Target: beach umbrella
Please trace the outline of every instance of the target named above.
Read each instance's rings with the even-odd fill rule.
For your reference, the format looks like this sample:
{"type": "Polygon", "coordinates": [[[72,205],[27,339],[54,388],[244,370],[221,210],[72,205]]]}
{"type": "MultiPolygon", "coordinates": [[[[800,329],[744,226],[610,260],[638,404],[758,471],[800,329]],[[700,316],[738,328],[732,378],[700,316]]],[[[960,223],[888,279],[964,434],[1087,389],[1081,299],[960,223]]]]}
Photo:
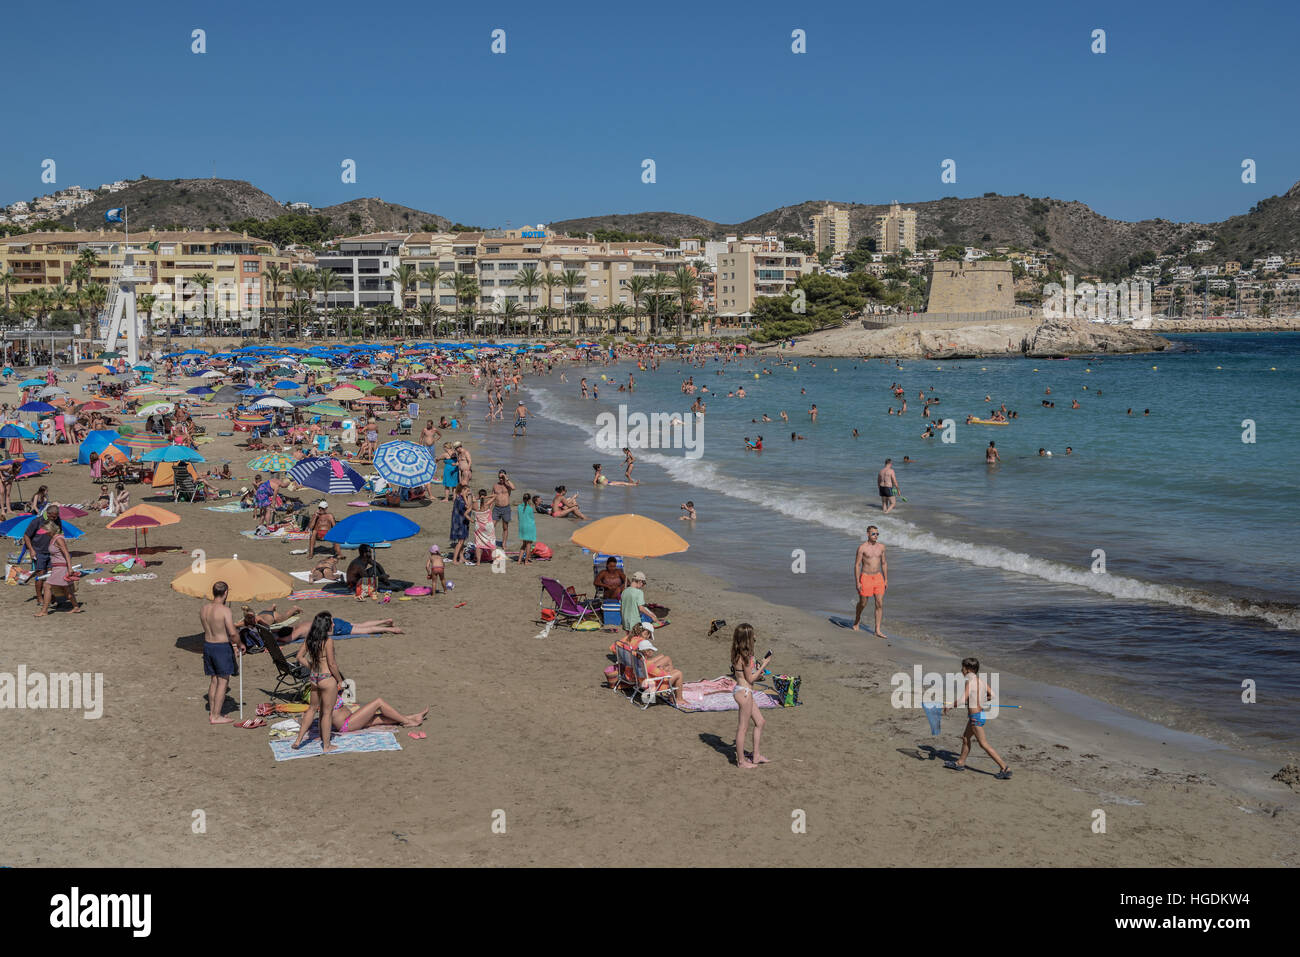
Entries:
{"type": "Polygon", "coordinates": [[[204,396],[213,394],[214,390],[206,386],[199,386],[185,390],[185,394],[200,396],[204,396]]]}
{"type": "MultiPolygon", "coordinates": [[[[36,513],[28,512],[11,518],[0,524],[0,535],[18,541],[22,540],[31,521],[36,517],[36,513]]],[[[63,532],[67,539],[72,540],[82,537],[84,532],[67,522],[63,514],[65,510],[77,512],[82,516],[86,515],[84,511],[70,507],[60,506],[60,516],[63,532]]]]}
{"type": "Polygon", "coordinates": [[[24,388],[38,386],[46,386],[46,380],[38,378],[30,378],[18,383],[19,388],[24,388]]]}
{"type": "Polygon", "coordinates": [[[175,404],[166,402],[155,402],[143,407],[139,409],[137,414],[144,416],[159,414],[166,414],[175,410],[175,404]]]}
{"type": "Polygon", "coordinates": [[[0,463],[0,467],[9,468],[15,463],[19,463],[19,470],[16,480],[20,480],[44,472],[50,468],[50,464],[35,458],[17,459],[12,458],[0,463]]]}
{"type": "Polygon", "coordinates": [[[92,375],[112,374],[112,370],[100,364],[93,364],[82,371],[92,375]]]}
{"type": "Polygon", "coordinates": [[[149,385],[141,385],[132,388],[126,391],[125,396],[129,398],[137,398],[154,394],[156,389],[149,385]]]}
{"type": "Polygon", "coordinates": [[[200,565],[201,571],[189,569],[171,582],[172,589],[182,594],[203,599],[212,599],[212,585],[220,581],[228,585],[228,600],[234,602],[263,601],[286,597],[295,589],[296,581],[287,574],[265,564],[241,560],[236,555],[231,558],[210,558],[200,565]]]}
{"type": "Polygon", "coordinates": [[[362,544],[373,544],[412,537],[420,532],[420,527],[414,522],[391,511],[367,510],[349,516],[335,524],[322,539],[350,547],[356,547],[362,544]]]}
{"type": "Polygon", "coordinates": [[[92,400],[80,406],[80,411],[99,411],[111,408],[109,403],[99,400],[92,400]]]}
{"type": "Polygon", "coordinates": [[[595,552],[637,558],[653,557],[686,551],[690,545],[669,528],[658,521],[629,513],[604,518],[579,528],[571,537],[572,542],[595,552]]]}
{"type": "Polygon", "coordinates": [[[289,470],[290,477],[298,484],[327,494],[353,494],[365,486],[365,479],[353,468],[334,458],[318,456],[303,459],[292,466],[289,470]]]}
{"type": "Polygon", "coordinates": [[[116,359],[121,358],[121,353],[114,351],[106,351],[101,353],[97,358],[104,359],[116,359]]]}
{"type": "Polygon", "coordinates": [[[391,397],[399,394],[399,390],[390,386],[377,386],[372,390],[371,395],[372,399],[375,397],[391,397]]]}
{"type": "Polygon", "coordinates": [[[260,399],[253,404],[253,409],[274,408],[282,408],[289,409],[293,408],[292,404],[284,399],[274,396],[270,396],[265,398],[260,399]]]}
{"type": "Polygon", "coordinates": [[[315,403],[307,407],[305,411],[315,414],[330,416],[347,416],[348,410],[334,403],[320,402],[322,403],[315,403]]]}
{"type": "Polygon", "coordinates": [[[340,401],[354,401],[362,398],[363,394],[360,390],[349,386],[339,386],[327,393],[328,397],[340,401]]]}
{"type": "Polygon", "coordinates": [[[17,411],[21,413],[35,413],[52,412],[56,410],[53,406],[43,402],[35,401],[30,401],[18,407],[17,411]]]}
{"type": "Polygon", "coordinates": [[[175,524],[181,521],[179,514],[145,503],[130,508],[109,522],[106,528],[114,530],[131,529],[136,532],[135,550],[137,559],[139,555],[139,534],[143,529],[145,536],[145,544],[147,548],[147,532],[149,528],[155,528],[175,524]]]}
{"type": "Polygon", "coordinates": [[[364,393],[372,391],[380,383],[367,379],[359,379],[350,384],[352,387],[364,393]]]}
{"type": "Polygon", "coordinates": [[[46,398],[57,395],[67,395],[67,390],[61,388],[56,386],[47,386],[38,393],[39,398],[46,398]]]}
{"type": "Polygon", "coordinates": [[[200,378],[218,378],[225,377],[226,373],[215,370],[209,370],[201,374],[200,378]]]}
{"type": "Polygon", "coordinates": [[[260,428],[270,426],[270,418],[264,415],[259,414],[247,411],[241,411],[236,413],[233,419],[234,424],[246,426],[252,428],[260,428]]]}
{"type": "Polygon", "coordinates": [[[272,452],[261,456],[249,462],[247,467],[252,471],[277,473],[289,471],[298,461],[293,455],[282,452],[272,452]]]}
{"type": "Polygon", "coordinates": [[[120,437],[116,430],[110,429],[89,431],[80,444],[77,461],[79,465],[90,465],[89,458],[91,453],[100,453],[120,437]]]}
{"type": "Polygon", "coordinates": [[[277,390],[291,390],[299,388],[300,383],[288,380],[282,380],[277,382],[272,387],[277,390]]]}
{"type": "Polygon", "coordinates": [[[149,433],[136,432],[119,437],[114,444],[120,447],[140,452],[144,452],[163,448],[171,444],[171,440],[166,436],[149,433]]]}
{"type": "Polygon", "coordinates": [[[185,394],[184,390],[174,387],[168,387],[156,390],[156,394],[164,396],[177,396],[185,394]]]}
{"type": "Polygon", "coordinates": [[[173,444],[165,447],[151,450],[141,455],[141,460],[147,462],[202,462],[206,461],[201,454],[186,446],[173,444]]]}
{"type": "Polygon", "coordinates": [[[370,406],[386,406],[388,402],[384,399],[373,395],[371,396],[366,396],[356,401],[360,404],[370,406]]]}
{"type": "Polygon", "coordinates": [[[21,439],[35,440],[38,437],[32,431],[18,424],[9,423],[0,428],[0,439],[10,439],[14,438],[21,439]]]}
{"type": "Polygon", "coordinates": [[[426,447],[407,441],[392,441],[380,445],[374,455],[374,467],[383,479],[389,483],[400,487],[413,488],[431,483],[436,471],[437,463],[426,447]]]}

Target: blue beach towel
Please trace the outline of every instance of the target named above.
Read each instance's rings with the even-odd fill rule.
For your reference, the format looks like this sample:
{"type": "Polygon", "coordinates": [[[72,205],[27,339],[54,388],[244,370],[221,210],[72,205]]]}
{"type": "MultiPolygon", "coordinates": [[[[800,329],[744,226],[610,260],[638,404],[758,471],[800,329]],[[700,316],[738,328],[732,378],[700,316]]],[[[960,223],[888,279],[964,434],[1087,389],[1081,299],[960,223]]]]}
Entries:
{"type": "MultiPolygon", "coordinates": [[[[336,745],[339,751],[331,753],[354,752],[370,752],[403,750],[391,731],[360,731],[344,734],[335,733],[331,738],[332,745],[336,745]]],[[[293,750],[290,738],[270,741],[270,747],[277,761],[284,761],[313,756],[323,756],[319,737],[313,732],[309,732],[309,736],[300,749],[293,750]]]]}

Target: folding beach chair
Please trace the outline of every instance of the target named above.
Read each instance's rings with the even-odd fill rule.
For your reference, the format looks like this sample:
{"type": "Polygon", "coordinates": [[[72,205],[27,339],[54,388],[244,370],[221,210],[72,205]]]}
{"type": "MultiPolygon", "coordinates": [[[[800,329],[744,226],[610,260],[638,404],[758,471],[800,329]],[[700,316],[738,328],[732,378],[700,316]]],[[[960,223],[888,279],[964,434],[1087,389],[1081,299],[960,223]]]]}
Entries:
{"type": "Polygon", "coordinates": [[[545,603],[541,600],[549,596],[552,601],[557,618],[563,618],[571,628],[589,618],[596,619],[596,613],[589,607],[582,603],[555,579],[540,576],[542,595],[539,599],[539,606],[545,603]]]}
{"type": "Polygon", "coordinates": [[[642,710],[646,709],[660,697],[666,698],[668,703],[676,708],[675,695],[671,678],[667,676],[650,677],[647,661],[639,651],[631,652],[634,668],[634,673],[636,684],[631,699],[635,704],[639,695],[642,710]]]}
{"type": "Polygon", "coordinates": [[[304,665],[289,661],[285,656],[277,639],[268,627],[260,623],[256,628],[277,670],[277,683],[271,694],[275,696],[286,696],[290,700],[297,699],[308,686],[309,669],[304,665]],[[287,688],[287,695],[281,692],[281,688],[287,688]]]}
{"type": "Polygon", "coordinates": [[[614,690],[631,692],[632,698],[636,697],[636,670],[633,658],[635,653],[625,642],[619,641],[614,646],[617,672],[614,690]]]}
{"type": "Polygon", "coordinates": [[[399,422],[396,430],[397,434],[401,434],[408,435],[412,434],[413,419],[409,418],[402,418],[399,422]]]}

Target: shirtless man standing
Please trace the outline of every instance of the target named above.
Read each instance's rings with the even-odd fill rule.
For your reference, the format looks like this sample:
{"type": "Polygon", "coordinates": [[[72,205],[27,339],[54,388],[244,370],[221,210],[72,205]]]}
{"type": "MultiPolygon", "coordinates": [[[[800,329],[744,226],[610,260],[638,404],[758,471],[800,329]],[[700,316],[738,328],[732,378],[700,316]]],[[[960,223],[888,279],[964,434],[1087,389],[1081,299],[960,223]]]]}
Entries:
{"type": "MultiPolygon", "coordinates": [[[[318,503],[316,515],[312,518],[312,525],[309,537],[308,556],[314,555],[317,545],[323,542],[324,535],[337,524],[334,516],[330,513],[328,503],[323,500],[318,503]]],[[[340,546],[336,543],[324,543],[332,546],[334,558],[341,558],[340,546]]]]}
{"type": "Polygon", "coordinates": [[[431,449],[435,447],[441,436],[441,432],[436,428],[432,419],[428,419],[420,434],[420,444],[431,449]]]}
{"type": "Polygon", "coordinates": [[[887,514],[897,505],[895,498],[902,493],[892,466],[892,458],[887,458],[884,466],[878,474],[878,491],[882,501],[882,514],[887,514]]]}
{"type": "Polygon", "coordinates": [[[493,486],[493,523],[501,522],[501,536],[499,544],[504,551],[508,546],[508,534],[511,512],[510,496],[516,487],[509,478],[505,470],[499,470],[496,482],[493,486]]]}
{"type": "Polygon", "coordinates": [[[200,612],[200,618],[204,633],[204,673],[210,677],[208,697],[210,724],[232,723],[233,719],[221,715],[231,675],[238,675],[237,657],[243,654],[245,647],[234,624],[232,614],[227,602],[228,585],[224,582],[215,582],[212,588],[212,600],[204,604],[200,612]]]}
{"type": "Polygon", "coordinates": [[[874,635],[879,638],[888,638],[881,630],[883,611],[883,598],[887,585],[888,572],[884,546],[878,542],[879,529],[873,525],[867,529],[868,540],[860,545],[856,553],[854,567],[854,580],[859,596],[852,630],[859,630],[859,623],[869,597],[874,596],[875,604],[874,614],[875,626],[874,635]]]}
{"type": "Polygon", "coordinates": [[[513,435],[517,435],[521,434],[526,435],[528,410],[522,400],[517,403],[516,412],[516,417],[514,425],[513,435]]]}

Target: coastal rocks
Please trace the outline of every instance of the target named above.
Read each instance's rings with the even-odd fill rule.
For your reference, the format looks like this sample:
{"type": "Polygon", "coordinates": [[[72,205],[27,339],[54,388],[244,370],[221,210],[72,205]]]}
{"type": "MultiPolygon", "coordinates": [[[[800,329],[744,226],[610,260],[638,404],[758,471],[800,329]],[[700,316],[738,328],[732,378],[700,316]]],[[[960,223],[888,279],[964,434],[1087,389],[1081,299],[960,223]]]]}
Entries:
{"type": "Polygon", "coordinates": [[[1172,344],[1153,333],[1123,325],[1110,325],[1066,318],[1047,318],[1038,326],[1026,341],[1025,354],[1030,357],[1042,357],[1086,353],[1125,353],[1162,351],[1172,344]]]}
{"type": "Polygon", "coordinates": [[[1152,328],[1156,331],[1166,333],[1289,331],[1300,331],[1300,316],[1264,318],[1259,317],[1247,318],[1212,317],[1201,319],[1195,318],[1154,320],[1152,328]]]}
{"type": "Polygon", "coordinates": [[[989,356],[1027,355],[1033,358],[1073,354],[1122,353],[1160,351],[1171,346],[1168,341],[1147,331],[1070,319],[1031,319],[949,326],[918,321],[875,330],[848,326],[802,337],[788,354],[819,356],[925,358],[943,360],[989,356]]]}

